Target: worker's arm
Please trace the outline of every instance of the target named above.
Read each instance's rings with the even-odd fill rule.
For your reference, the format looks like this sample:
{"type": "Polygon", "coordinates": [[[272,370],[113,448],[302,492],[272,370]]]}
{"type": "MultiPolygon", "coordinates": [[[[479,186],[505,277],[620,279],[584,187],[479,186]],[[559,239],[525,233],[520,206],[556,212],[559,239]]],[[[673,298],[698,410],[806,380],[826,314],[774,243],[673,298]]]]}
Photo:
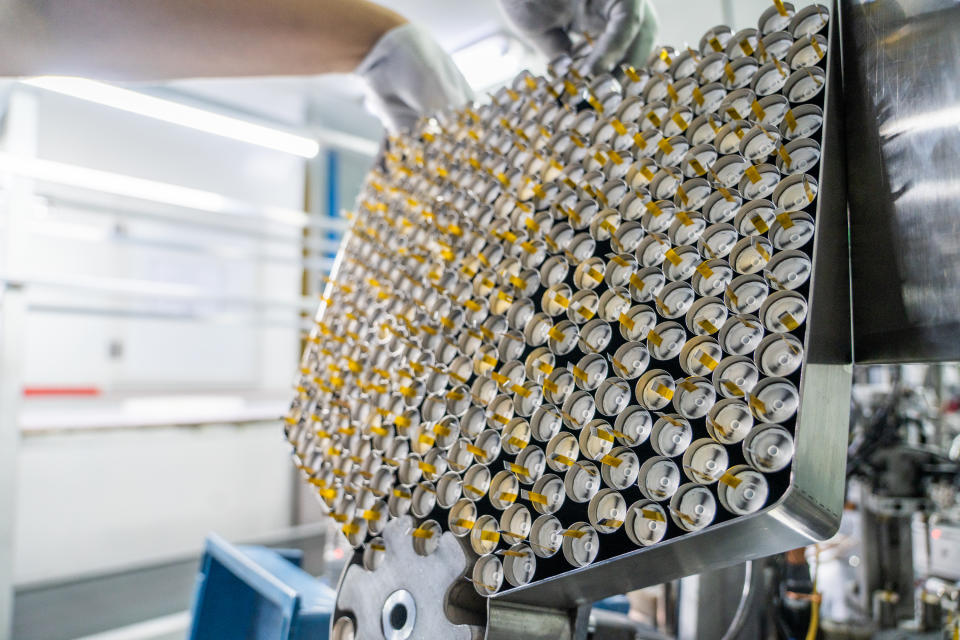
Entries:
{"type": "Polygon", "coordinates": [[[151,80],[176,78],[269,75],[305,75],[329,72],[353,71],[385,33],[407,21],[396,13],[366,0],[0,0],[0,76],[42,75],[47,74],[78,75],[110,80],[151,80]]]}

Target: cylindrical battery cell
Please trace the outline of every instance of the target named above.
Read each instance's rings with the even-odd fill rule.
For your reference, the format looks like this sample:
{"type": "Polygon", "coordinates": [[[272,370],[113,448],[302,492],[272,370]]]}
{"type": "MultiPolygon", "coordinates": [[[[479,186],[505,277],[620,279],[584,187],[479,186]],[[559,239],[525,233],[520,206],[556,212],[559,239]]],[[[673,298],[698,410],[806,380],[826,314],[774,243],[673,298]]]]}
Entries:
{"type": "Polygon", "coordinates": [[[513,504],[504,511],[500,518],[500,528],[501,534],[505,542],[509,544],[517,544],[526,539],[529,534],[533,520],[531,513],[527,506],[522,504],[513,504]]]}
{"type": "Polygon", "coordinates": [[[706,417],[706,429],[711,438],[722,444],[735,444],[742,441],[753,427],[754,421],[752,414],[744,401],[734,398],[727,398],[715,403],[706,417]]]}
{"type": "Polygon", "coordinates": [[[772,473],[786,468],[793,459],[794,451],[794,444],[793,439],[789,432],[780,425],[767,424],[759,426],[750,432],[742,444],[744,456],[749,465],[758,470],[765,473],[772,473]]]}
{"type": "Polygon", "coordinates": [[[534,577],[536,570],[536,556],[531,547],[525,544],[514,544],[510,549],[503,552],[503,570],[505,578],[511,586],[518,587],[529,583],[534,577]]]}
{"type": "Polygon", "coordinates": [[[652,429],[653,421],[648,411],[637,405],[628,405],[617,417],[614,423],[614,429],[617,440],[620,444],[627,446],[637,446],[647,439],[652,429]]]}
{"type": "Polygon", "coordinates": [[[661,541],[666,533],[666,513],[662,506],[651,500],[640,500],[631,505],[627,511],[624,527],[629,539],[638,546],[649,546],[661,541]]]}
{"type": "Polygon", "coordinates": [[[590,501],[588,505],[588,517],[591,525],[600,533],[612,533],[621,527],[626,516],[626,503],[621,494],[609,487],[598,492],[590,501]]]}
{"type": "Polygon", "coordinates": [[[681,479],[680,469],[675,462],[664,456],[649,457],[642,463],[638,475],[637,484],[642,494],[650,500],[661,501],[671,498],[679,487],[681,479]]]}
{"type": "Polygon", "coordinates": [[[697,531],[709,525],[714,519],[716,512],[716,501],[708,488],[694,483],[688,483],[680,487],[670,500],[670,512],[672,519],[677,526],[686,531],[697,531]]]}
{"type": "Polygon", "coordinates": [[[477,509],[475,504],[469,500],[465,499],[461,499],[455,503],[448,513],[447,521],[449,530],[456,536],[461,537],[468,535],[472,530],[477,519],[477,509]]]}
{"type": "Polygon", "coordinates": [[[746,465],[739,465],[731,468],[719,478],[718,489],[718,497],[722,507],[735,515],[744,515],[758,511],[766,502],[769,492],[768,484],[763,475],[746,465]]]}
{"type": "Polygon", "coordinates": [[[578,462],[565,473],[564,480],[564,486],[568,499],[578,503],[584,503],[589,501],[596,493],[600,489],[601,481],[600,473],[594,464],[587,462],[578,462]]]}
{"type": "Polygon", "coordinates": [[[599,536],[596,530],[586,522],[576,522],[561,533],[563,555],[569,564],[575,567],[587,566],[593,562],[599,551],[599,536]]]}

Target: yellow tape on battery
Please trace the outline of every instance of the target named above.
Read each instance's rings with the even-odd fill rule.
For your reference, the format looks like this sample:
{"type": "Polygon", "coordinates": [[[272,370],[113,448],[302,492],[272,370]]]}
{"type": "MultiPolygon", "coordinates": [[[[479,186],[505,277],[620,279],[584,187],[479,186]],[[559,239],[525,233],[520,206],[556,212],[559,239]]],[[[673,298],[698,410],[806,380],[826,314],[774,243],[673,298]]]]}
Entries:
{"type": "Polygon", "coordinates": [[[467,484],[464,485],[464,489],[469,491],[474,494],[478,496],[482,496],[485,492],[485,491],[473,485],[467,484]]]}
{"type": "Polygon", "coordinates": [[[815,35],[811,33],[810,38],[810,43],[819,58],[821,58],[825,55],[817,40],[815,35]]]}
{"type": "Polygon", "coordinates": [[[483,530],[480,534],[480,539],[484,541],[493,542],[499,542],[500,538],[500,533],[497,531],[483,530]]]}
{"type": "Polygon", "coordinates": [[[601,439],[608,442],[614,442],[614,436],[610,432],[604,429],[598,428],[596,430],[596,436],[601,439]]]}
{"type": "Polygon", "coordinates": [[[519,449],[523,449],[528,445],[527,441],[520,438],[514,436],[507,439],[507,443],[519,449]]]}
{"type": "Polygon", "coordinates": [[[788,312],[784,312],[778,318],[783,325],[786,326],[789,331],[792,331],[799,327],[799,322],[788,312]]]}
{"type": "Polygon", "coordinates": [[[785,113],[784,119],[790,131],[794,131],[797,126],[797,123],[791,108],[785,113]]]}
{"type": "Polygon", "coordinates": [[[619,458],[608,454],[601,457],[601,462],[604,464],[615,468],[620,466],[623,461],[619,458]]]}
{"type": "Polygon", "coordinates": [[[466,450],[475,456],[482,458],[487,458],[487,452],[480,448],[475,445],[467,443],[466,450]]]}
{"type": "Polygon", "coordinates": [[[730,393],[732,395],[736,397],[743,397],[745,394],[743,390],[737,385],[733,382],[729,380],[722,380],[721,383],[730,393]]]}
{"type": "Polygon", "coordinates": [[[526,491],[521,491],[521,497],[530,501],[531,502],[544,505],[548,505],[548,500],[546,496],[542,494],[534,492],[526,491]]]}
{"type": "Polygon", "coordinates": [[[522,397],[526,398],[530,397],[532,392],[524,386],[515,384],[510,387],[513,392],[522,397]]]}
{"type": "Polygon", "coordinates": [[[553,454],[552,459],[564,465],[571,466],[577,462],[573,459],[561,454],[553,454]]]}
{"type": "Polygon", "coordinates": [[[736,76],[734,71],[730,64],[731,63],[725,63],[723,69],[724,73],[727,79],[731,83],[736,83],[736,76]]]}
{"type": "Polygon", "coordinates": [[[693,98],[699,106],[703,106],[705,99],[699,87],[694,87],[693,92],[693,98]]]}
{"type": "Polygon", "coordinates": [[[670,98],[675,103],[679,102],[680,98],[675,88],[672,83],[667,83],[666,87],[667,93],[670,98]]]}
{"type": "Polygon", "coordinates": [[[719,479],[719,482],[725,485],[735,489],[741,484],[742,480],[729,472],[725,472],[719,479]]]}
{"type": "Polygon", "coordinates": [[[761,414],[765,414],[767,411],[765,404],[755,395],[751,394],[749,397],[749,404],[757,413],[761,414]]]}
{"type": "Polygon", "coordinates": [[[529,472],[527,468],[515,463],[506,461],[504,463],[504,467],[508,470],[516,474],[524,476],[529,478],[529,472]]]}
{"type": "Polygon", "coordinates": [[[649,520],[652,520],[658,522],[665,522],[665,516],[659,511],[652,509],[641,509],[641,516],[649,520]]]}
{"type": "Polygon", "coordinates": [[[698,359],[699,362],[710,370],[712,371],[717,367],[719,363],[707,353],[704,350],[700,355],[698,359]]]}
{"type": "Polygon", "coordinates": [[[769,228],[765,220],[761,216],[754,214],[750,219],[751,224],[752,224],[758,233],[763,234],[767,232],[769,228]]]}
{"type": "Polygon", "coordinates": [[[605,518],[605,519],[598,521],[598,525],[615,529],[621,527],[624,521],[620,520],[611,518],[605,518]]]}

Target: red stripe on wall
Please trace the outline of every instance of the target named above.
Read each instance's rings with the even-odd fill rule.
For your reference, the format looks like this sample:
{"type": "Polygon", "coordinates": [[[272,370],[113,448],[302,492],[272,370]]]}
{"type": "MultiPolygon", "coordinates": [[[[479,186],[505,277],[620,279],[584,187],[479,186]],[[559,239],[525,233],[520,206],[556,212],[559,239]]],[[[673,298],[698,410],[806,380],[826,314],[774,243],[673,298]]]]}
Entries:
{"type": "Polygon", "coordinates": [[[28,397],[37,396],[98,396],[101,392],[99,388],[91,387],[25,387],[23,391],[23,395],[28,397]]]}

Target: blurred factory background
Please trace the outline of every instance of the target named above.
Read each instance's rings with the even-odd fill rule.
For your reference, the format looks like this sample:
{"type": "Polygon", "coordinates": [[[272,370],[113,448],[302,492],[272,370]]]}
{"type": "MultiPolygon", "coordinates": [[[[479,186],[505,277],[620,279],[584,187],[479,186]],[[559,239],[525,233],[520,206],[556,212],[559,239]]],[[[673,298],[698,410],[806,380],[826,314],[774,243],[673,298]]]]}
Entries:
{"type": "MultiPolygon", "coordinates": [[[[379,123],[362,109],[362,88],[350,75],[324,77],[177,82],[115,89],[95,82],[40,79],[6,83],[2,95],[3,123],[0,156],[0,588],[14,588],[13,637],[26,640],[183,638],[203,538],[212,530],[233,541],[303,548],[308,568],[335,577],[343,554],[339,537],[320,524],[290,461],[277,419],[285,411],[302,340],[354,197],[383,136],[379,123]]],[[[383,3],[426,27],[452,55],[478,92],[498,86],[524,68],[542,69],[544,61],[510,32],[493,1],[398,0],[383,3]]],[[[941,408],[956,412],[957,370],[952,366],[860,371],[864,406],[883,407],[893,388],[908,393],[919,432],[935,428],[946,447],[957,432],[956,414],[942,419],[941,408]]],[[[661,23],[659,42],[679,44],[721,22],[737,28],[752,25],[769,0],[655,0],[661,23]]],[[[843,572],[860,561],[844,555],[843,572]]]]}

